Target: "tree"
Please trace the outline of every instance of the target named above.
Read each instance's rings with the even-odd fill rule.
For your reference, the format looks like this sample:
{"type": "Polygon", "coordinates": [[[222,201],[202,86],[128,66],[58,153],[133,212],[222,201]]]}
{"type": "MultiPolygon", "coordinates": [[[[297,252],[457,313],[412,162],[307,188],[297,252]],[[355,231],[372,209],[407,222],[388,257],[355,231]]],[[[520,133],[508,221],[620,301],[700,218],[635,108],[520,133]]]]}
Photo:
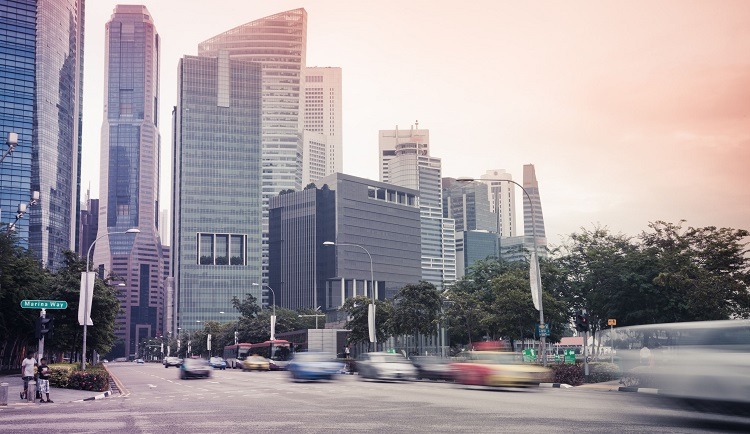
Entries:
{"type": "Polygon", "coordinates": [[[440,319],[442,307],[442,301],[439,293],[433,284],[425,281],[421,281],[416,284],[409,284],[401,288],[394,298],[394,306],[392,320],[392,331],[398,335],[430,335],[436,332],[436,327],[440,319]]]}
{"type": "Polygon", "coordinates": [[[312,183],[307,184],[304,188],[304,190],[315,189],[317,188],[315,184],[315,183],[310,182],[312,183]]]}
{"type": "MultiPolygon", "coordinates": [[[[346,300],[340,310],[347,312],[348,318],[344,328],[351,330],[348,336],[348,342],[353,344],[360,343],[369,342],[368,307],[372,302],[371,298],[366,296],[357,296],[346,300]]],[[[376,299],[376,320],[375,324],[376,328],[376,337],[378,342],[382,342],[392,335],[392,331],[391,327],[393,312],[393,306],[390,300],[382,301],[376,299]]]]}

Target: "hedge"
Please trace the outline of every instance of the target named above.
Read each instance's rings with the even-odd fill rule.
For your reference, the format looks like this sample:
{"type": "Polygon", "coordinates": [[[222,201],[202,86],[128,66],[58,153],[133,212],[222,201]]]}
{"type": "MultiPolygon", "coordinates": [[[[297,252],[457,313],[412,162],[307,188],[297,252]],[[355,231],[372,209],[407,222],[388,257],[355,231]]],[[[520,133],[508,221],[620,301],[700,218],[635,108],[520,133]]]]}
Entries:
{"type": "Polygon", "coordinates": [[[56,387],[92,391],[101,392],[109,390],[109,373],[102,367],[98,365],[88,367],[86,371],[80,371],[75,365],[51,365],[50,385],[56,387]]]}
{"type": "MultiPolygon", "coordinates": [[[[581,362],[575,364],[554,364],[550,366],[554,373],[554,382],[568,384],[574,386],[582,385],[586,381],[584,373],[584,366],[581,362]]],[[[616,364],[604,362],[593,362],[589,364],[589,376],[588,383],[594,383],[605,382],[620,379],[622,375],[620,367],[616,364]]]]}

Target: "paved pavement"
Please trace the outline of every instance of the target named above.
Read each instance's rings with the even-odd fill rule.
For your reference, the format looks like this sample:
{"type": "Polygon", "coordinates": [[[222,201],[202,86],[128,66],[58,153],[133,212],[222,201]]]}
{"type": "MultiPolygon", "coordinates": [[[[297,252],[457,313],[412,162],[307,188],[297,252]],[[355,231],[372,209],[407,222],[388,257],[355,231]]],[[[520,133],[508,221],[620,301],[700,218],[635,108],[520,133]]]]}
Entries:
{"type": "MultiPolygon", "coordinates": [[[[50,399],[54,402],[49,405],[63,404],[96,397],[103,394],[101,392],[97,392],[77,390],[54,387],[50,387],[50,399]]],[[[19,394],[23,389],[23,381],[20,374],[17,375],[0,376],[0,383],[8,383],[8,406],[21,406],[40,405],[40,404],[38,400],[31,404],[25,400],[21,400],[19,394]]]]}

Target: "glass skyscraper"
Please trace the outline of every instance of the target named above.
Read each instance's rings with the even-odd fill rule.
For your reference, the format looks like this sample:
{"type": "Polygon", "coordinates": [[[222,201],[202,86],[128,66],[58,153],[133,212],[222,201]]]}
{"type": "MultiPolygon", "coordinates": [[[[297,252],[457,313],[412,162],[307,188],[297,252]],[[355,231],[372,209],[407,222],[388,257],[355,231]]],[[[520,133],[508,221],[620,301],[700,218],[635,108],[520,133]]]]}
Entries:
{"type": "Polygon", "coordinates": [[[184,56],[178,67],[178,103],[174,116],[175,135],[173,154],[172,233],[172,272],[177,310],[177,325],[184,331],[202,329],[205,321],[228,321],[239,314],[232,306],[232,297],[243,299],[248,292],[261,300],[261,65],[254,62],[232,59],[226,51],[220,51],[216,57],[200,56],[184,56]]]}
{"type": "Polygon", "coordinates": [[[164,272],[163,255],[158,230],[160,137],[158,129],[160,48],[160,40],[152,18],[145,6],[117,5],[105,31],[105,101],[102,131],[99,218],[98,235],[112,234],[99,240],[94,247],[94,263],[104,270],[104,275],[113,274],[126,285],[120,289],[121,310],[116,320],[115,334],[125,347],[115,346],[115,356],[135,356],[140,341],[162,334],[164,325],[164,272]],[[141,231],[138,235],[115,233],[124,232],[131,228],[137,228],[141,231]]]}
{"type": "Polygon", "coordinates": [[[278,13],[244,24],[213,37],[199,44],[198,49],[199,56],[217,57],[221,51],[226,51],[232,59],[250,60],[262,65],[262,168],[263,232],[263,265],[264,281],[267,281],[268,263],[268,199],[285,189],[301,190],[302,184],[303,150],[302,144],[303,108],[303,70],[306,64],[307,13],[303,8],[278,13]]]}
{"type": "MultiPolygon", "coordinates": [[[[0,166],[0,221],[6,225],[14,223],[17,209],[20,203],[28,203],[31,191],[32,144],[35,73],[36,17],[36,0],[0,0],[0,154],[4,154],[8,149],[7,141],[10,133],[16,133],[18,137],[18,144],[13,153],[6,156],[0,166]]],[[[29,230],[29,219],[27,215],[15,224],[16,232],[22,245],[28,246],[29,230]]]]}

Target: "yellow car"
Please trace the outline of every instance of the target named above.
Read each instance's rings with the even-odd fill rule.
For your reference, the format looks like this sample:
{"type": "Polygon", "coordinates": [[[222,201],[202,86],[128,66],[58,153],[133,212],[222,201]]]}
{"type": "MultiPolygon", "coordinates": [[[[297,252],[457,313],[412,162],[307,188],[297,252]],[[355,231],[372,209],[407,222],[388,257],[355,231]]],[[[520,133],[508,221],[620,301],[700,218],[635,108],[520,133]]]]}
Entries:
{"type": "Polygon", "coordinates": [[[264,357],[258,355],[254,355],[246,358],[242,363],[242,367],[243,371],[249,371],[253,370],[260,371],[270,371],[270,364],[268,360],[264,357]]]}
{"type": "Polygon", "coordinates": [[[501,387],[521,387],[536,386],[540,383],[551,381],[551,370],[537,365],[522,362],[521,354],[509,352],[477,351],[472,351],[467,353],[467,360],[464,362],[451,364],[455,380],[459,384],[501,387]]]}

